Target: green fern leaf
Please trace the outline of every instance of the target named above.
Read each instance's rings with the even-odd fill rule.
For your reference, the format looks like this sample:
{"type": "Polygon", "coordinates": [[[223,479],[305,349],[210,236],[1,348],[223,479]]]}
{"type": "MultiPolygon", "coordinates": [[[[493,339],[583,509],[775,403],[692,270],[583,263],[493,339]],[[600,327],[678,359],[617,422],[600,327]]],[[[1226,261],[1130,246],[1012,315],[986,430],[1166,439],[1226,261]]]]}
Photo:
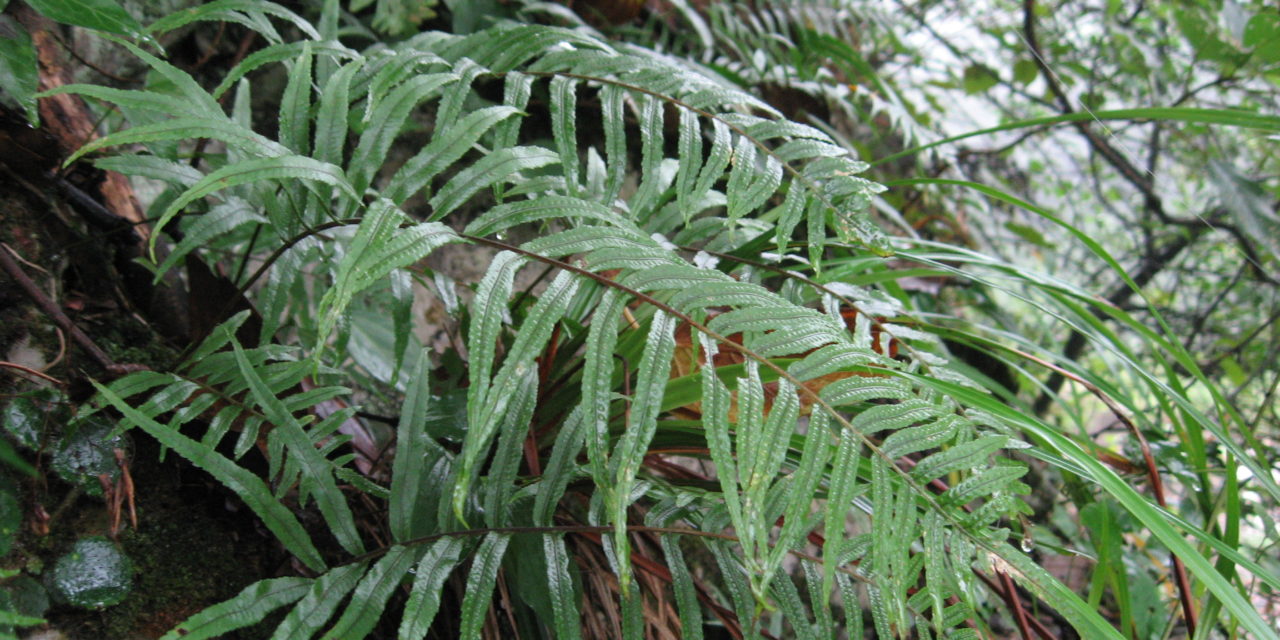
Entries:
{"type": "MultiPolygon", "coordinates": [[[[513,71],[506,74],[503,103],[519,112],[525,112],[531,95],[534,78],[529,75],[513,71]]],[[[518,140],[520,129],[523,119],[517,118],[506,120],[499,124],[495,133],[494,150],[516,146],[518,140]]]]}
{"type": "Polygon", "coordinates": [[[410,47],[399,47],[392,50],[382,50],[369,57],[367,66],[353,86],[354,91],[366,94],[366,104],[361,120],[362,127],[370,122],[372,114],[382,99],[403,82],[438,67],[451,67],[452,65],[434,52],[410,47]]]}
{"type": "Polygon", "coordinates": [[[398,636],[399,640],[421,640],[425,638],[439,608],[443,585],[458,562],[465,545],[462,538],[446,536],[433,543],[414,569],[415,577],[405,609],[398,636]]]}
{"type": "Polygon", "coordinates": [[[508,405],[508,409],[498,428],[499,436],[490,460],[483,499],[485,523],[491,527],[511,526],[512,508],[511,501],[516,489],[516,482],[520,464],[525,452],[524,445],[531,424],[538,399],[538,380],[536,376],[528,375],[517,378],[514,385],[503,388],[495,387],[494,391],[514,398],[508,405]]]}
{"type": "Polygon", "coordinates": [[[274,427],[272,431],[273,437],[278,437],[287,448],[291,458],[300,464],[304,486],[310,489],[329,527],[345,550],[353,554],[363,553],[364,549],[351,512],[344,496],[334,481],[331,463],[320,454],[302,426],[272,390],[263,380],[247,358],[243,349],[233,340],[234,355],[239,369],[254,398],[274,427]]]}
{"type": "Polygon", "coordinates": [[[363,131],[349,163],[351,183],[358,193],[367,189],[375,173],[383,164],[394,140],[404,126],[411,112],[419,103],[436,97],[444,87],[459,80],[458,75],[453,73],[431,73],[417,76],[398,86],[379,102],[369,118],[371,125],[363,131]]]}
{"type": "Polygon", "coordinates": [[[494,364],[498,335],[502,327],[515,273],[524,263],[525,259],[517,254],[503,251],[495,256],[479,285],[472,305],[470,330],[468,336],[469,367],[471,371],[471,379],[481,383],[471,385],[468,390],[467,414],[468,424],[480,424],[482,410],[487,404],[488,385],[494,364]]]}
{"type": "Polygon", "coordinates": [[[627,593],[625,589],[620,599],[622,617],[621,622],[623,640],[644,640],[645,620],[642,597],[639,591],[627,593]]]}
{"type": "Polygon", "coordinates": [[[533,512],[533,521],[535,526],[551,526],[554,513],[568,485],[580,472],[574,461],[583,446],[585,435],[585,425],[580,408],[575,408],[560,429],[537,490],[533,512]]]}
{"type": "Polygon", "coordinates": [[[673,316],[658,312],[653,317],[637,375],[632,405],[631,420],[615,447],[610,463],[612,482],[607,490],[606,501],[611,507],[611,517],[615,527],[614,540],[618,577],[624,597],[631,591],[631,570],[626,511],[632,499],[632,490],[644,456],[656,430],[657,416],[666,382],[669,378],[675,343],[674,331],[676,324],[673,316]]]}
{"type": "Polygon", "coordinates": [[[624,104],[625,92],[620,88],[610,84],[605,86],[600,90],[601,112],[602,124],[604,128],[604,145],[607,171],[604,188],[604,203],[610,207],[619,196],[627,171],[627,149],[624,117],[624,104]]]}
{"type": "Polygon", "coordinates": [[[323,640],[354,640],[366,637],[371,632],[378,621],[390,597],[410,571],[417,559],[417,553],[413,548],[396,545],[389,548],[384,555],[368,572],[355,588],[343,614],[330,630],[323,636],[323,640]]]}
{"type": "Polygon", "coordinates": [[[918,463],[912,471],[912,475],[923,483],[954,471],[965,470],[986,466],[987,456],[1004,446],[1008,440],[1007,436],[997,435],[989,435],[950,448],[927,457],[918,463]]]}
{"type": "Polygon", "coordinates": [[[259,309],[263,324],[260,334],[260,342],[269,344],[279,329],[284,310],[290,301],[291,293],[296,291],[295,284],[303,272],[307,260],[317,253],[320,246],[319,240],[313,237],[306,237],[288,248],[276,262],[269,274],[261,295],[259,309]]]}
{"type": "Polygon", "coordinates": [[[964,505],[977,498],[989,496],[995,492],[1015,487],[1017,479],[1026,474],[1028,470],[1025,466],[1014,464],[1002,464],[984,469],[964,479],[951,488],[944,496],[946,502],[956,505],[964,505]]]}
{"type": "Polygon", "coordinates": [[[941,638],[944,631],[945,614],[946,604],[945,599],[955,591],[953,574],[948,572],[946,564],[947,555],[946,546],[946,536],[942,518],[936,510],[928,510],[924,515],[921,527],[923,531],[924,545],[922,553],[925,557],[926,566],[925,577],[932,606],[934,627],[941,638]]]}
{"type": "MultiPolygon", "coordinates": [[[[804,436],[804,446],[798,465],[791,475],[786,490],[787,500],[783,525],[768,561],[768,566],[780,566],[786,554],[797,547],[812,528],[810,513],[813,502],[804,497],[816,495],[821,481],[830,461],[833,448],[831,444],[830,417],[826,412],[818,411],[810,416],[804,436]]],[[[824,598],[822,608],[829,607],[829,598],[824,598]]],[[[829,594],[832,590],[828,584],[823,592],[829,594]]]]}
{"type": "Polygon", "coordinates": [[[855,405],[874,399],[891,399],[905,401],[915,397],[909,386],[893,378],[871,378],[855,377],[839,380],[823,388],[820,394],[824,401],[834,406],[855,405]]]}
{"type": "Polygon", "coordinates": [[[452,71],[460,78],[443,97],[436,115],[436,130],[443,133],[450,132],[463,112],[463,107],[473,91],[473,84],[477,78],[490,72],[486,67],[467,57],[457,60],[452,71]]]}
{"type": "Polygon", "coordinates": [[[312,55],[309,43],[304,43],[301,53],[289,71],[288,81],[281,100],[279,120],[279,137],[282,144],[296,153],[304,155],[309,152],[309,136],[312,81],[312,55]]]}
{"type": "Polygon", "coordinates": [[[109,34],[101,33],[100,36],[123,47],[143,61],[174,87],[183,98],[189,101],[189,112],[194,116],[201,116],[209,118],[222,117],[224,113],[215,98],[203,89],[190,75],[174,66],[152,55],[129,41],[109,34]]]}
{"type": "Polygon", "coordinates": [[[728,201],[728,217],[731,226],[738,220],[764,203],[774,192],[781,183],[783,169],[781,163],[772,155],[765,157],[763,171],[757,165],[757,153],[756,142],[746,137],[740,137],[733,154],[732,167],[726,189],[726,194],[728,201]]]}
{"type": "Polygon", "coordinates": [[[503,149],[485,156],[469,167],[463,170],[440,189],[430,201],[433,211],[430,219],[439,220],[459,206],[479,189],[509,180],[520,171],[539,168],[560,162],[559,156],[552,151],[538,147],[525,146],[503,149]]]}
{"type": "Polygon", "coordinates": [[[652,239],[623,229],[599,226],[587,226],[542,236],[521,245],[523,250],[545,256],[555,257],[607,248],[626,249],[633,249],[644,255],[647,251],[660,248],[652,239]]]}
{"type": "Polygon", "coordinates": [[[762,357],[786,356],[804,352],[841,341],[844,333],[832,327],[828,321],[790,327],[782,326],[775,330],[750,342],[753,350],[762,357]]]}
{"type": "Polygon", "coordinates": [[[846,520],[858,490],[857,482],[861,465],[860,449],[862,440],[850,430],[846,429],[839,432],[839,440],[832,465],[824,521],[824,539],[823,555],[827,559],[823,567],[823,592],[830,593],[834,582],[837,565],[841,558],[840,550],[845,539],[846,520]]]}
{"type": "Polygon", "coordinates": [[[943,416],[938,420],[918,426],[902,429],[888,436],[880,448],[886,457],[893,459],[899,458],[903,456],[938,447],[954,438],[963,420],[957,416],[943,416]]]}
{"type": "MultiPolygon", "coordinates": [[[[865,365],[872,361],[875,354],[868,349],[860,349],[845,343],[837,343],[821,347],[788,367],[788,373],[800,381],[805,381],[854,367],[865,365]]],[[[909,397],[909,391],[904,388],[902,398],[909,397]]]]}
{"type": "Polygon", "coordinates": [[[234,598],[208,608],[186,620],[164,635],[161,640],[199,640],[222,637],[233,631],[258,623],[272,611],[295,602],[308,593],[312,586],[312,579],[289,577],[258,581],[245,588],[234,598]]]}
{"type": "Polygon", "coordinates": [[[581,637],[581,622],[577,604],[578,600],[569,571],[570,563],[563,536],[555,535],[547,535],[542,537],[547,567],[547,584],[551,599],[553,616],[552,627],[555,631],[556,638],[562,640],[574,640],[581,637]]]}
{"type": "MultiPolygon", "coordinates": [[[[319,34],[311,23],[276,3],[262,0],[216,0],[167,15],[153,23],[147,28],[147,32],[154,34],[164,33],[187,25],[197,21],[225,21],[236,22],[257,30],[264,35],[274,34],[275,30],[261,31],[261,22],[249,20],[244,14],[272,15],[287,20],[309,38],[320,39],[319,34]]],[[[277,34],[276,41],[280,41],[277,34]]]]}
{"type": "Polygon", "coordinates": [[[282,156],[288,153],[287,149],[277,143],[225,119],[192,116],[171,119],[152,124],[136,126],[92,141],[78,149],[66,160],[68,165],[86,154],[108,147],[160,141],[185,140],[196,138],[207,138],[221,141],[232,147],[254,155],[267,156],[282,156]]]}
{"type": "Polygon", "coordinates": [[[61,94],[76,94],[110,102],[126,109],[140,110],[173,116],[208,117],[208,112],[198,103],[194,103],[184,98],[154,91],[126,90],[87,84],[66,84],[38,94],[38,96],[49,96],[61,94]]]}
{"type": "Polygon", "coordinates": [[[576,96],[577,80],[564,76],[556,76],[550,83],[552,125],[553,138],[556,143],[556,149],[562,161],[561,165],[568,193],[571,197],[578,198],[582,195],[579,180],[578,143],[575,124],[576,120],[576,96]]]}
{"type": "Polygon", "coordinates": [[[362,69],[364,64],[362,60],[357,60],[342,66],[328,78],[320,95],[315,125],[315,133],[313,147],[313,157],[320,161],[337,165],[341,164],[348,131],[348,124],[351,86],[354,75],[362,69]]]}
{"type": "Polygon", "coordinates": [[[790,576],[785,575],[771,581],[769,591],[783,616],[790,625],[793,637],[799,640],[818,640],[814,627],[809,622],[809,617],[803,602],[793,580],[790,576]]]}
{"type": "Polygon", "coordinates": [[[711,543],[707,545],[718,565],[733,607],[738,620],[744,621],[744,630],[754,638],[760,637],[758,631],[755,627],[758,623],[755,602],[752,597],[747,575],[738,555],[728,545],[720,543],[711,543]]]}
{"type": "Polygon", "coordinates": [[[109,389],[95,383],[101,396],[124,415],[127,420],[194,465],[207,471],[245,502],[290,552],[309,568],[315,571],[323,571],[325,564],[303,527],[286,507],[272,497],[270,491],[261,479],[217,453],[209,446],[190,439],[160,424],[131,406],[109,389]]]}
{"type": "Polygon", "coordinates": [[[357,585],[368,567],[368,562],[357,562],[352,564],[336,567],[313,581],[311,587],[303,598],[287,615],[272,635],[272,640],[308,640],[327,622],[347,596],[357,585]]]}
{"type": "Polygon", "coordinates": [[[251,224],[264,224],[268,222],[257,209],[241,199],[232,197],[222,204],[213,207],[185,228],[183,238],[159,266],[157,271],[164,272],[175,266],[190,253],[200,248],[208,247],[214,239],[243,226],[251,224]]]}
{"type": "Polygon", "coordinates": [[[687,196],[689,201],[696,202],[703,200],[706,195],[722,177],[731,160],[732,154],[732,137],[730,129],[723,121],[717,119],[712,121],[712,144],[707,160],[704,164],[692,191],[687,196]]]}
{"type": "Polygon", "coordinates": [[[665,103],[651,96],[633,94],[632,98],[636,101],[639,113],[638,117],[641,136],[641,149],[640,184],[635,193],[628,201],[634,220],[647,220],[659,204],[659,196],[668,187],[672,176],[661,170],[664,160],[663,152],[665,103]]]}
{"type": "Polygon", "coordinates": [[[429,411],[430,393],[428,385],[430,360],[424,352],[419,358],[410,378],[412,382],[402,408],[396,436],[396,454],[392,464],[391,495],[388,508],[392,536],[398,542],[404,543],[427,533],[432,529],[427,518],[435,514],[425,510],[419,494],[428,487],[426,481],[431,459],[443,457],[445,451],[427,434],[425,426],[429,411]]]}
{"type": "Polygon", "coordinates": [[[494,106],[477,110],[460,119],[453,127],[434,136],[431,142],[405,164],[389,182],[384,192],[392,201],[400,203],[426,187],[434,177],[457,161],[478,142],[483,135],[518,113],[516,108],[508,106],[494,106]]]}
{"type": "Polygon", "coordinates": [[[446,58],[455,59],[464,55],[498,72],[504,72],[521,66],[534,57],[551,48],[566,45],[596,49],[608,49],[607,45],[585,34],[565,29],[532,25],[501,25],[488,31],[454,41],[449,49],[441,52],[446,58]]]}
{"type": "Polygon", "coordinates": [[[508,203],[489,209],[467,225],[465,234],[477,236],[489,236],[506,230],[517,225],[557,218],[598,221],[639,234],[640,230],[630,222],[607,208],[592,202],[564,196],[547,196],[531,200],[508,203]]]}
{"type": "Polygon", "coordinates": [[[188,187],[194,184],[204,177],[203,173],[187,164],[176,162],[155,156],[146,155],[123,154],[111,157],[95,159],[93,164],[102,170],[113,171],[127,175],[143,177],[168,183],[175,186],[188,187]]]}
{"type": "Polygon", "coordinates": [[[708,322],[708,328],[718,333],[726,334],[761,331],[793,332],[802,330],[806,326],[820,326],[832,333],[838,333],[842,328],[835,324],[829,316],[808,308],[789,306],[755,307],[730,311],[716,316],[708,322]]]}
{"type": "Polygon", "coordinates": [[[642,272],[671,265],[682,265],[686,264],[677,256],[656,246],[631,245],[626,247],[608,247],[592,250],[583,259],[596,273],[614,269],[626,269],[642,272]]]}
{"type": "Polygon", "coordinates": [[[452,496],[455,515],[464,522],[464,507],[469,495],[469,490],[476,479],[477,467],[481,457],[489,448],[501,420],[505,416],[513,394],[525,387],[525,379],[537,376],[532,363],[549,338],[554,327],[567,310],[578,287],[577,277],[563,271],[535,304],[508,351],[505,362],[491,383],[473,376],[472,390],[468,395],[468,415],[475,415],[475,421],[469,423],[459,460],[458,473],[452,496]]]}
{"type": "Polygon", "coordinates": [[[617,328],[625,307],[625,299],[614,289],[607,289],[601,299],[587,334],[581,387],[580,416],[586,426],[586,445],[592,477],[600,486],[609,486],[610,480],[607,473],[609,453],[608,443],[609,425],[611,417],[610,405],[614,367],[613,356],[618,341],[617,328]]]}
{"type": "MultiPolygon", "coordinates": [[[[744,522],[741,494],[739,487],[739,474],[729,431],[729,413],[731,398],[729,391],[717,375],[702,375],[702,399],[703,427],[711,458],[717,469],[717,476],[730,520],[734,523],[744,522]]],[[[716,343],[704,334],[699,334],[699,342],[706,362],[713,362],[718,350],[716,343]]]]}
{"type": "Polygon", "coordinates": [[[702,284],[689,287],[679,291],[671,297],[670,304],[678,309],[689,311],[705,308],[709,302],[719,306],[729,305],[746,307],[757,306],[777,306],[786,305],[785,301],[775,294],[759,285],[746,282],[729,281],[731,282],[702,284]]]}
{"type": "Polygon", "coordinates": [[[480,634],[484,619],[491,603],[492,592],[495,585],[503,556],[510,540],[510,534],[490,533],[483,540],[473,557],[472,565],[468,577],[460,617],[460,626],[459,639],[464,640],[480,640],[480,634]]]}
{"type": "Polygon", "coordinates": [[[309,41],[275,44],[262,48],[247,56],[241,62],[231,69],[212,93],[212,98],[218,98],[249,73],[267,64],[299,58],[305,47],[315,55],[322,55],[338,60],[360,59],[359,54],[339,42],[311,40],[309,41]]]}
{"type": "Polygon", "coordinates": [[[338,267],[333,287],[324,294],[318,306],[317,358],[321,350],[319,346],[325,342],[356,295],[389,275],[392,271],[422,259],[440,246],[461,240],[450,228],[438,223],[422,223],[400,228],[401,224],[409,221],[389,200],[379,199],[369,206],[346,253],[338,267]]]}
{"type": "Polygon", "coordinates": [[[357,200],[358,196],[347,181],[341,169],[333,165],[301,156],[290,155],[246,160],[215,171],[183,193],[167,207],[156,222],[152,239],[153,250],[159,231],[188,204],[213,193],[231,186],[266,180],[297,179],[318,181],[336,187],[344,194],[353,200],[357,200]]]}
{"type": "Polygon", "coordinates": [[[659,290],[678,290],[698,286],[716,286],[726,283],[734,283],[733,279],[716,270],[695,268],[685,263],[659,265],[652,268],[640,270],[628,275],[621,280],[622,284],[629,288],[644,292],[659,290]]]}

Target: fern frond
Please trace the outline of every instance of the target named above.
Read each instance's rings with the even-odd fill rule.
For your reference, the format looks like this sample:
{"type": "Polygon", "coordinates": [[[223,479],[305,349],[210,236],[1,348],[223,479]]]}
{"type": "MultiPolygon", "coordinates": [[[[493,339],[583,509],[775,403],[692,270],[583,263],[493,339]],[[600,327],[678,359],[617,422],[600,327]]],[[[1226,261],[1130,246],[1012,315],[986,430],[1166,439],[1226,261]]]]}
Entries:
{"type": "MultiPolygon", "coordinates": [[[[158,156],[141,161],[134,173],[169,180],[180,191],[161,211],[156,228],[180,223],[186,232],[162,270],[218,244],[241,250],[249,229],[280,242],[242,289],[266,274],[258,298],[264,346],[246,350],[231,336],[245,316],[224,323],[178,373],[133,375],[99,392],[134,425],[232,487],[318,578],[309,581],[260,583],[218,611],[185,623],[183,630],[214,635],[296,602],[276,631],[278,637],[362,637],[372,631],[397,588],[411,581],[399,636],[425,637],[440,607],[448,574],[470,558],[460,617],[462,638],[478,638],[516,525],[555,527],[562,516],[612,528],[602,544],[619,581],[622,634],[639,637],[645,625],[631,518],[699,527],[720,571],[715,580],[751,635],[777,610],[798,637],[823,637],[835,628],[830,602],[838,590],[849,624],[861,625],[860,597],[846,566],[857,560],[873,623],[882,636],[957,635],[976,598],[960,577],[977,563],[994,565],[1044,596],[1063,597],[1075,624],[1113,638],[1109,625],[1009,544],[1000,521],[1021,511],[1024,467],[1000,457],[1013,443],[1005,417],[971,418],[974,398],[930,381],[948,377],[946,364],[912,347],[924,335],[886,321],[845,323],[839,286],[790,276],[778,265],[810,263],[813,272],[837,239],[872,259],[888,250],[865,212],[881,187],[857,175],[867,168],[820,129],[788,120],[760,99],[693,64],[570,29],[505,24],[464,37],[430,33],[359,53],[336,41],[334,7],[324,30],[298,28],[309,39],[285,43],[268,18],[298,23],[275,4],[224,0],[160,22],[157,31],[208,18],[237,22],[264,33],[273,44],[248,56],[210,94],[169,64],[132,47],[156,72],[172,80],[182,98],[72,86],[62,89],[125,105],[149,118],[81,150],[204,137],[224,142],[228,153],[195,171],[158,156]],[[448,416],[462,440],[456,455],[429,432],[431,354],[420,353],[407,380],[398,376],[405,352],[419,353],[408,332],[414,266],[443,246],[463,242],[500,247],[475,291],[466,322],[465,406],[448,416]],[[398,420],[389,489],[347,467],[340,427],[356,413],[350,406],[313,422],[298,415],[351,392],[331,383],[354,340],[348,314],[364,304],[397,332],[381,383],[408,389],[398,420]],[[254,133],[246,74],[278,62],[294,72],[280,93],[279,141],[254,133]],[[678,437],[713,464],[715,477],[697,488],[676,485],[645,467],[655,448],[678,437]],[[340,481],[387,498],[391,548],[369,554],[340,481]],[[296,488],[302,506],[313,500],[349,562],[330,569],[281,498],[296,488]],[[275,490],[214,449],[237,428],[236,457],[262,444],[275,490]],[[806,569],[804,597],[783,562],[820,528],[824,563],[806,569]],[[384,168],[407,127],[432,113],[430,139],[395,172],[384,168]],[[560,270],[547,288],[512,302],[517,272],[531,262],[560,270]],[[871,529],[854,538],[845,533],[855,505],[868,514],[871,529]],[[475,521],[489,527],[474,551],[456,525],[475,521]],[[554,442],[541,474],[525,450],[554,442]],[[515,247],[501,238],[532,226],[542,232],[515,247]],[[207,419],[201,442],[184,437],[177,428],[207,419]],[[664,411],[698,418],[669,431],[664,411]],[[466,235],[441,223],[447,216],[467,217],[466,235]],[[238,85],[229,116],[216,100],[238,85]],[[707,250],[691,261],[673,240],[707,250]],[[270,343],[293,333],[305,350],[270,343]],[[309,376],[327,380],[301,392],[293,387],[309,376]],[[906,345],[895,357],[890,339],[906,345]]],[[[568,637],[576,632],[578,595],[562,532],[546,532],[541,540],[552,628],[568,637]]],[[[678,541],[661,536],[682,623],[689,638],[700,634],[699,589],[678,541]]]]}
{"type": "Polygon", "coordinates": [[[163,636],[163,640],[219,638],[230,632],[258,623],[274,610],[294,603],[306,595],[312,586],[312,580],[303,578],[279,578],[260,581],[248,586],[233,598],[205,610],[186,620],[163,636]]]}
{"type": "Polygon", "coordinates": [[[98,391],[105,400],[123,414],[130,424],[144,430],[158,441],[198,467],[207,471],[225,486],[237,494],[254,512],[290,552],[312,570],[323,570],[325,564],[306,532],[291,512],[272,496],[265,483],[248,471],[214,451],[210,445],[189,439],[168,426],[160,424],[145,414],[131,406],[109,388],[98,385],[98,391]]]}

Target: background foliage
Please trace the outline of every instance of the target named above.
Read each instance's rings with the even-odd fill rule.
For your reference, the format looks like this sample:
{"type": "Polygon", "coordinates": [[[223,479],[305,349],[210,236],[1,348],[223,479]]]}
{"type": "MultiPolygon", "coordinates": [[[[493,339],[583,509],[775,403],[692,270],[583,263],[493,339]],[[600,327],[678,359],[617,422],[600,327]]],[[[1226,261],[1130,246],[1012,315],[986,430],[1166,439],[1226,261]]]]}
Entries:
{"type": "Polygon", "coordinates": [[[235,494],[294,562],[169,630],[167,637],[919,637],[1275,637],[1275,453],[1277,197],[1279,14],[1260,3],[1083,3],[631,2],[300,2],[217,0],[141,21],[108,0],[85,12],[46,0],[27,4],[49,19],[93,30],[96,42],[129,58],[135,83],[80,82],[37,93],[34,54],[9,15],[0,87],[36,123],[38,100],[77,94],[98,111],[101,133],[64,160],[128,175],[147,192],[144,263],[191,288],[184,330],[170,339],[181,355],[117,379],[98,373],[80,415],[110,415],[125,432],[152,439],[235,494]],[[215,30],[219,38],[196,65],[179,51],[215,30]],[[456,256],[481,265],[469,280],[456,256]]]}

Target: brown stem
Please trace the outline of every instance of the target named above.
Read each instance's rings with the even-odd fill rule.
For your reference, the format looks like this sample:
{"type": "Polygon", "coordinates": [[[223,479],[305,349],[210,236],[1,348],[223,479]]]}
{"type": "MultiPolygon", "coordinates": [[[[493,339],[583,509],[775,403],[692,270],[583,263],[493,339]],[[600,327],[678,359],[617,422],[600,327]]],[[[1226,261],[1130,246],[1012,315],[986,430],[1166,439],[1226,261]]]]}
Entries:
{"type": "Polygon", "coordinates": [[[113,377],[118,377],[134,371],[145,370],[145,366],[134,364],[118,364],[104,351],[94,343],[92,339],[77,326],[71,320],[24,272],[10,254],[8,247],[0,247],[0,266],[19,286],[44,314],[48,316],[56,325],[69,335],[90,357],[113,377]]]}
{"type": "Polygon", "coordinates": [[[998,576],[1005,589],[1005,595],[1007,604],[1014,614],[1015,622],[1019,630],[1020,637],[1024,640],[1030,640],[1031,634],[1026,613],[1022,606],[1016,589],[1011,579],[1007,573],[1003,571],[997,571],[998,576]]]}

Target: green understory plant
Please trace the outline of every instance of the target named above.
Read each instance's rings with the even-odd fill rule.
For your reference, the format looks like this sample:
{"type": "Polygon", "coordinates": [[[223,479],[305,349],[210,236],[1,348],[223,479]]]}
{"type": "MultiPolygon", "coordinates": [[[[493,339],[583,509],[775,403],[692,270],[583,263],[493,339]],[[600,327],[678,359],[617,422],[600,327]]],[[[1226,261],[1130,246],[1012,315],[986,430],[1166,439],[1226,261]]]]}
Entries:
{"type": "MultiPolygon", "coordinates": [[[[577,29],[505,22],[465,35],[431,31],[358,50],[341,27],[341,3],[327,1],[315,25],[280,5],[254,0],[220,0],[174,14],[147,27],[153,37],[203,21],[227,21],[254,29],[265,42],[209,90],[154,52],[112,37],[152,70],[144,89],[77,84],[58,89],[114,106],[128,123],[83,147],[68,163],[113,148],[97,166],[168,185],[153,205],[152,257],[163,272],[192,256],[254,265],[236,284],[256,306],[221,323],[172,370],[136,373],[98,388],[98,403],[233,490],[306,571],[260,582],[173,628],[169,638],[219,638],[283,610],[275,637],[427,637],[443,608],[458,601],[456,636],[588,637],[600,593],[587,583],[585,540],[602,551],[621,637],[702,636],[704,625],[721,625],[747,637],[827,638],[871,628],[878,637],[969,638],[989,636],[995,603],[988,581],[1015,583],[1087,638],[1127,637],[1023,550],[1027,455],[1101,489],[1184,563],[1205,597],[1256,638],[1277,637],[1202,544],[1254,571],[1257,565],[1200,528],[1162,510],[1075,441],[990,391],[971,371],[951,362],[935,328],[947,322],[915,313],[884,273],[895,258],[944,272],[970,257],[960,250],[890,240],[867,213],[882,186],[859,176],[868,169],[825,131],[795,120],[700,64],[577,29]],[[428,270],[423,260],[452,244],[494,256],[465,307],[455,309],[465,335],[444,355],[425,348],[412,333],[414,292],[429,287],[443,301],[457,298],[450,274],[428,270]],[[255,114],[252,78],[278,64],[288,72],[276,119],[255,114]],[[389,407],[395,431],[368,448],[360,403],[389,407]],[[422,142],[406,160],[391,150],[411,134],[422,142]],[[650,612],[672,601],[676,620],[659,624],[650,612]],[[248,456],[265,457],[266,475],[249,471],[248,456]],[[173,227],[183,232],[171,249],[159,241],[173,227]],[[318,512],[323,528],[306,527],[303,511],[318,512]],[[504,602],[503,621],[490,614],[494,601],[504,602]],[[538,287],[524,275],[546,272],[538,287]]],[[[1154,375],[1147,383],[1191,425],[1234,442],[1183,390],[1154,375]]],[[[1089,292],[1028,274],[1034,289],[1088,323],[1089,292]]],[[[1271,478],[1240,446],[1228,445],[1270,496],[1280,498],[1271,478]]],[[[1196,372],[1174,342],[1168,357],[1196,372]]]]}

